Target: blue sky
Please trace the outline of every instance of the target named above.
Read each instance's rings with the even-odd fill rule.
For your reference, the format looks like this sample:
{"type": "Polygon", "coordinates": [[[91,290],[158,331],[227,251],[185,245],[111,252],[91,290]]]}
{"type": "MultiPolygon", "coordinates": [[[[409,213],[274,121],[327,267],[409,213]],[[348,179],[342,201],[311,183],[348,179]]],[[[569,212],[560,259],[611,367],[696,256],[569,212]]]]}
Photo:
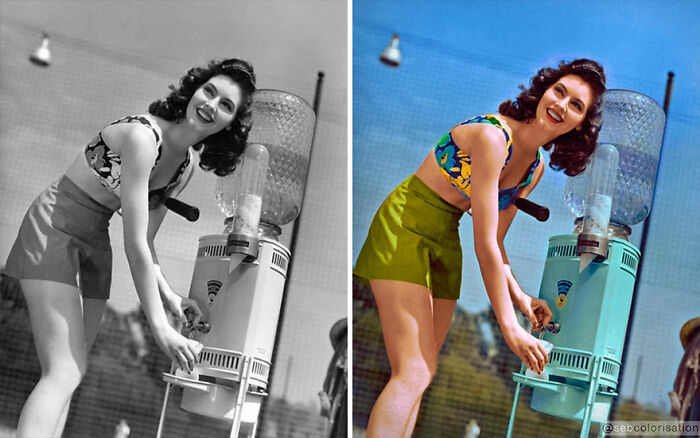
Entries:
{"type": "MultiPolygon", "coordinates": [[[[674,71],[675,80],[650,227],[628,352],[628,362],[636,364],[643,357],[639,372],[644,388],[636,394],[642,402],[667,410],[667,398],[682,351],[678,339],[678,329],[689,318],[700,315],[700,290],[694,276],[700,266],[700,233],[692,224],[700,214],[695,187],[700,181],[700,171],[689,165],[700,159],[697,120],[700,116],[700,40],[697,36],[697,19],[700,15],[700,1],[534,1],[406,2],[360,0],[353,3],[353,261],[357,255],[375,210],[390,190],[416,169],[436,140],[455,124],[471,116],[495,111],[502,100],[513,98],[536,70],[564,59],[589,57],[605,65],[609,88],[623,88],[641,92],[663,104],[668,71],[674,71]],[[394,32],[401,36],[402,65],[396,70],[385,67],[376,59],[394,32]]],[[[524,215],[518,215],[505,242],[516,275],[526,291],[537,296],[549,235],[571,233],[573,217],[562,201],[566,176],[548,170],[531,199],[550,207],[551,219],[543,225],[524,215]]],[[[470,219],[462,219],[462,244],[465,251],[461,305],[476,312],[488,305],[472,249],[470,219]]],[[[637,370],[628,367],[621,389],[623,397],[634,395],[633,383],[637,370]]],[[[631,242],[638,245],[642,229],[641,225],[634,227],[631,242]]]]}
{"type": "Polygon", "coordinates": [[[694,0],[680,1],[495,1],[406,1],[400,8],[392,1],[372,1],[360,0],[354,2],[354,21],[373,23],[402,32],[439,41],[446,45],[468,51],[501,52],[505,60],[512,57],[522,60],[530,60],[532,69],[540,67],[542,61],[556,61],[563,55],[574,53],[584,56],[593,56],[603,64],[611,75],[651,77],[664,74],[671,66],[680,77],[691,78],[700,77],[700,62],[696,56],[698,51],[697,18],[700,14],[700,2],[694,0]]]}

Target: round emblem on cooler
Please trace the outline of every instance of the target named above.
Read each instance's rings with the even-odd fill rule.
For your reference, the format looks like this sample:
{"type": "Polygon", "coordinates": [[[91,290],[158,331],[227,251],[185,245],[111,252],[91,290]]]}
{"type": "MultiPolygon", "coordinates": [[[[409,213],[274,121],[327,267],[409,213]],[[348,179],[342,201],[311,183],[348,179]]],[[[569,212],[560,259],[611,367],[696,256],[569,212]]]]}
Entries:
{"type": "Polygon", "coordinates": [[[557,296],[556,303],[555,303],[557,308],[561,309],[562,308],[566,305],[567,299],[566,295],[562,294],[561,294],[557,296]]]}
{"type": "Polygon", "coordinates": [[[215,300],[218,293],[222,285],[222,282],[215,280],[209,280],[207,283],[208,293],[209,301],[208,299],[207,307],[210,309],[214,307],[215,300]]]}

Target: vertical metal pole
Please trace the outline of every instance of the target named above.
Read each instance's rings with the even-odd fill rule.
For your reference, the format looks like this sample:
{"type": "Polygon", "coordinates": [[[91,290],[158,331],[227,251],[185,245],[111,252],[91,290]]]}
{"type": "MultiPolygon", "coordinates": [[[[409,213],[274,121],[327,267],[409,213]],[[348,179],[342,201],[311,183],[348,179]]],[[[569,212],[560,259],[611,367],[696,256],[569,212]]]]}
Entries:
{"type": "Polygon", "coordinates": [[[639,355],[637,363],[634,388],[633,395],[633,399],[636,403],[638,399],[638,390],[639,386],[640,372],[642,367],[643,359],[643,355],[639,355]]]}
{"type": "MultiPolygon", "coordinates": [[[[640,251],[640,256],[637,269],[637,274],[633,292],[627,329],[621,360],[621,365],[618,377],[618,384],[621,384],[624,373],[630,335],[630,330],[633,324],[635,314],[637,294],[642,278],[642,270],[648,231],[652,213],[654,208],[650,208],[650,212],[645,221],[643,227],[639,249],[640,251]]],[[[662,160],[662,154],[668,120],[668,113],[673,89],[674,73],[669,71],[668,74],[663,109],[666,116],[662,141],[659,153],[659,164],[657,167],[656,177],[652,197],[651,207],[653,207],[653,202],[655,197],[658,180],[658,175],[662,160]]],[[[617,404],[617,397],[613,398],[610,418],[615,421],[615,416],[617,404]]]]}
{"type": "MultiPolygon", "coordinates": [[[[308,183],[308,177],[312,162],[311,158],[317,130],[321,93],[323,83],[324,75],[323,71],[318,71],[317,80],[313,105],[313,110],[316,117],[312,139],[312,142],[309,154],[309,165],[307,169],[306,179],[308,183]]],[[[294,222],[291,240],[290,243],[290,250],[291,254],[294,254],[297,241],[299,225],[300,223],[301,213],[294,222]]],[[[285,284],[285,289],[289,282],[292,269],[290,269],[287,274],[287,280],[285,284]]],[[[305,184],[302,200],[305,198],[307,184],[305,184]]],[[[284,295],[286,297],[286,289],[284,295]]],[[[284,303],[284,297],[283,299],[283,305],[284,303]]]]}
{"type": "Polygon", "coordinates": [[[288,358],[286,371],[285,373],[285,377],[283,390],[282,395],[283,393],[283,399],[287,399],[289,387],[290,379],[290,374],[292,369],[293,361],[293,356],[289,356],[288,358]]]}
{"type": "Polygon", "coordinates": [[[666,91],[663,108],[666,115],[668,115],[668,110],[669,108],[672,95],[673,87],[673,80],[674,76],[675,76],[673,72],[668,72],[667,86],[666,91]]]}
{"type": "MultiPolygon", "coordinates": [[[[293,264],[290,256],[290,265],[288,269],[282,298],[280,308],[277,331],[275,338],[271,360],[271,367],[268,380],[268,388],[272,383],[272,373],[278,352],[279,342],[279,335],[282,325],[281,323],[284,316],[288,291],[293,270],[293,264]]],[[[318,123],[321,93],[323,82],[324,72],[318,71],[313,106],[313,110],[316,116],[312,141],[309,153],[309,164],[307,170],[307,183],[310,169],[312,163],[311,158],[315,140],[318,123]]],[[[294,222],[290,244],[290,252],[293,257],[295,253],[301,213],[294,222]]],[[[265,398],[261,407],[261,411],[265,410],[266,403],[265,398]]],[[[302,196],[302,203],[306,193],[306,184],[302,196]]],[[[262,412],[259,418],[263,417],[262,412]]]]}

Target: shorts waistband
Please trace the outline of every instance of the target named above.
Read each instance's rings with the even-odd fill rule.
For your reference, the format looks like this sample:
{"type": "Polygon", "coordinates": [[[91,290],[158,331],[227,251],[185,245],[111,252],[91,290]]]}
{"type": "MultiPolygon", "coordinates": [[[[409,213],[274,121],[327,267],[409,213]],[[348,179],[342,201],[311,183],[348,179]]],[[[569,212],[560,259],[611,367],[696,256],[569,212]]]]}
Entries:
{"type": "Polygon", "coordinates": [[[435,192],[414,174],[413,174],[404,181],[405,186],[426,202],[435,207],[457,216],[461,217],[465,211],[447,202],[435,192]]]}
{"type": "Polygon", "coordinates": [[[101,214],[106,214],[111,215],[115,211],[101,204],[95,200],[66,176],[62,176],[56,183],[56,187],[74,201],[82,206],[95,211],[101,214]]]}

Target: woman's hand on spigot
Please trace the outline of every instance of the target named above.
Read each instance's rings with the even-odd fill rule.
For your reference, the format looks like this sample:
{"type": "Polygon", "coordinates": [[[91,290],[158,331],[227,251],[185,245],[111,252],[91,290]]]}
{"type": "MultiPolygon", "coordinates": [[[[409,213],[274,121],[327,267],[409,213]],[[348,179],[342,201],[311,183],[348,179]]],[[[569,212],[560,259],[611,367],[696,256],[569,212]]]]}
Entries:
{"type": "Polygon", "coordinates": [[[538,340],[519,325],[516,324],[511,327],[502,328],[502,332],[505,340],[508,346],[526,365],[530,369],[537,374],[541,373],[548,362],[548,357],[544,348],[538,340]]]}
{"type": "Polygon", "coordinates": [[[533,327],[533,331],[539,331],[548,325],[552,318],[553,314],[546,301],[541,299],[532,297],[524,293],[522,293],[512,299],[517,307],[527,318],[531,322],[533,327]]]}
{"type": "Polygon", "coordinates": [[[196,301],[189,298],[183,297],[173,292],[161,293],[161,297],[166,311],[173,316],[177,324],[176,327],[181,327],[189,321],[195,326],[199,323],[203,315],[203,314],[196,301]]]}
{"type": "Polygon", "coordinates": [[[180,308],[183,314],[185,319],[185,323],[190,322],[195,327],[199,324],[203,314],[196,301],[190,298],[182,297],[180,308]]]}

